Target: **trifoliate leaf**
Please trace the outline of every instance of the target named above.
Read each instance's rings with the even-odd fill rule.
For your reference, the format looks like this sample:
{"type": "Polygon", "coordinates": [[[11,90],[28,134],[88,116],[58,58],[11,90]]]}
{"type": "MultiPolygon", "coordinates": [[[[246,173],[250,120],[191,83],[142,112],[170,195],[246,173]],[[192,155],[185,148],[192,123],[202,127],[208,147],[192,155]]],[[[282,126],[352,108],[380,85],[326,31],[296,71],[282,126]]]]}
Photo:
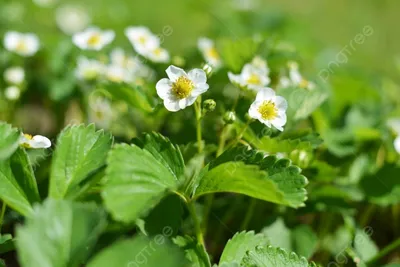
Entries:
{"type": "Polygon", "coordinates": [[[18,148],[20,136],[21,134],[18,129],[14,128],[10,125],[4,122],[0,122],[0,161],[2,161],[8,159],[16,150],[18,148]]]}
{"type": "Polygon", "coordinates": [[[104,229],[106,225],[106,217],[105,212],[94,204],[85,204],[75,203],[64,200],[53,200],[49,199],[41,206],[35,206],[34,212],[27,220],[24,226],[20,226],[17,230],[16,240],[18,255],[20,261],[24,267],[63,267],[67,266],[72,267],[82,266],[85,262],[87,257],[93,248],[99,235],[104,229]]]}
{"type": "Polygon", "coordinates": [[[40,198],[34,174],[27,155],[23,148],[19,148],[12,156],[10,159],[4,161],[0,161],[0,198],[9,206],[25,216],[29,214],[32,210],[32,204],[40,201],[40,198]]]}
{"type": "Polygon", "coordinates": [[[104,189],[102,195],[106,206],[116,220],[127,222],[132,222],[148,212],[152,208],[166,195],[168,190],[174,190],[178,187],[179,183],[176,176],[172,174],[171,170],[164,165],[165,161],[159,162],[150,152],[135,145],[119,144],[110,151],[108,159],[108,165],[106,169],[106,173],[104,189]]]}
{"type": "Polygon", "coordinates": [[[191,267],[210,267],[211,265],[209,257],[204,247],[205,246],[200,245],[197,241],[192,238],[188,236],[182,237],[183,236],[178,236],[173,239],[173,242],[185,251],[186,258],[191,262],[191,267]]]}
{"type": "Polygon", "coordinates": [[[111,267],[109,266],[118,267],[134,267],[138,266],[143,267],[184,267],[188,266],[183,253],[179,248],[169,243],[167,239],[164,236],[160,235],[153,239],[149,239],[142,236],[127,240],[119,241],[101,251],[88,263],[87,267],[111,267]]]}
{"type": "Polygon", "coordinates": [[[259,246],[254,250],[248,251],[242,261],[242,267],[272,267],[270,266],[278,267],[316,267],[316,263],[308,263],[307,259],[303,257],[300,257],[294,253],[288,253],[283,249],[270,246],[266,247],[259,246]]]}
{"type": "Polygon", "coordinates": [[[63,130],[59,136],[53,158],[51,168],[50,181],[49,196],[56,199],[68,198],[68,194],[80,187],[82,183],[92,174],[105,165],[106,158],[113,141],[111,135],[103,132],[105,131],[96,131],[95,126],[92,124],[88,126],[81,125],[77,126],[70,126],[63,130]]]}
{"type": "Polygon", "coordinates": [[[263,234],[255,234],[253,230],[249,232],[236,233],[233,238],[228,241],[224,249],[220,259],[220,264],[224,263],[237,262],[241,262],[247,251],[254,250],[257,246],[261,246],[268,245],[269,241],[267,237],[263,234]]]}

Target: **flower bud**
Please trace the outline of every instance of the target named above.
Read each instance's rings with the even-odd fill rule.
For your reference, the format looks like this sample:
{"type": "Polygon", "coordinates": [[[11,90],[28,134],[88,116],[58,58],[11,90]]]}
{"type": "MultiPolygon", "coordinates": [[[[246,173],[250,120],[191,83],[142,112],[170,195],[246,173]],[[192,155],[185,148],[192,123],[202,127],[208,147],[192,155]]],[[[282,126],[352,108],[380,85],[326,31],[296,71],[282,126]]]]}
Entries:
{"type": "Polygon", "coordinates": [[[234,111],[229,111],[224,114],[223,119],[226,124],[231,124],[235,122],[236,120],[236,115],[234,111]]]}
{"type": "Polygon", "coordinates": [[[211,66],[208,64],[204,64],[202,68],[205,72],[208,78],[212,75],[213,70],[212,66],[211,66]]]}
{"type": "Polygon", "coordinates": [[[212,99],[208,99],[203,102],[203,109],[205,113],[207,112],[211,112],[215,110],[216,106],[216,102],[212,99]]]}

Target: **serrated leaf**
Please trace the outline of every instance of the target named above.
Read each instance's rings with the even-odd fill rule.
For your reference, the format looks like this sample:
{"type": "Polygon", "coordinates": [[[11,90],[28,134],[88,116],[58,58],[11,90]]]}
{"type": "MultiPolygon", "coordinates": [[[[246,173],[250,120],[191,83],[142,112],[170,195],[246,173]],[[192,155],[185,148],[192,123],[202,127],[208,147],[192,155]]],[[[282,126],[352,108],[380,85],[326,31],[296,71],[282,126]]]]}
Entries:
{"type": "Polygon", "coordinates": [[[139,147],[148,151],[161,163],[179,180],[184,173],[185,165],[182,155],[178,146],[173,144],[165,137],[160,134],[154,132],[149,134],[145,134],[143,138],[139,139],[134,139],[133,142],[135,144],[139,147]]]}
{"type": "Polygon", "coordinates": [[[102,195],[106,206],[116,220],[127,222],[132,222],[148,212],[152,208],[166,195],[168,190],[175,190],[179,184],[177,179],[164,164],[158,161],[150,152],[135,145],[120,144],[115,146],[109,153],[104,189],[102,195]]]}
{"type": "Polygon", "coordinates": [[[292,165],[290,160],[286,159],[278,159],[274,156],[265,157],[264,154],[256,150],[252,150],[245,146],[238,146],[228,150],[215,160],[210,163],[210,167],[211,171],[221,164],[229,164],[224,166],[230,171],[224,171],[226,172],[234,174],[237,164],[241,162],[247,165],[258,165],[260,170],[264,172],[263,181],[272,181],[278,188],[279,195],[284,194],[277,199],[272,200],[264,199],[265,200],[280,204],[287,205],[295,208],[304,206],[304,202],[307,198],[307,193],[304,187],[308,184],[308,180],[301,173],[301,169],[296,166],[292,165]]]}
{"type": "Polygon", "coordinates": [[[171,244],[167,243],[167,240],[161,235],[152,240],[142,236],[127,240],[119,241],[109,247],[106,248],[99,253],[89,262],[88,267],[111,267],[109,266],[118,267],[153,267],[157,266],[168,267],[186,267],[187,263],[181,250],[171,244]]]}
{"type": "Polygon", "coordinates": [[[247,251],[253,250],[258,246],[264,246],[269,244],[268,238],[263,234],[257,234],[253,231],[249,231],[251,232],[246,232],[236,233],[233,238],[228,241],[224,249],[220,259],[220,264],[224,263],[237,262],[241,262],[247,251]]]}
{"type": "Polygon", "coordinates": [[[72,267],[82,266],[94,246],[98,237],[106,225],[106,216],[105,212],[94,204],[87,204],[75,203],[64,200],[55,200],[49,199],[41,206],[35,206],[34,212],[27,220],[25,225],[17,228],[16,241],[17,249],[19,260],[24,267],[63,267],[67,266],[72,267]]]}
{"type": "Polygon", "coordinates": [[[315,263],[308,263],[307,259],[303,257],[300,257],[294,253],[288,253],[283,249],[269,246],[267,247],[258,247],[254,250],[248,251],[243,259],[242,264],[243,267],[272,267],[270,266],[279,267],[316,267],[315,263]]]}
{"type": "Polygon", "coordinates": [[[107,154],[112,144],[112,136],[103,132],[105,131],[96,131],[95,126],[92,124],[88,126],[81,125],[68,127],[62,131],[58,138],[57,144],[52,161],[50,180],[49,196],[56,199],[68,198],[68,194],[79,188],[80,184],[84,182],[93,173],[105,165],[107,154]]]}
{"type": "Polygon", "coordinates": [[[191,267],[210,267],[211,265],[209,257],[204,247],[205,246],[200,245],[197,241],[192,238],[188,236],[182,237],[183,236],[178,236],[173,239],[173,242],[185,251],[186,258],[191,262],[191,267]]]}
{"type": "Polygon", "coordinates": [[[2,161],[7,159],[17,150],[21,133],[16,128],[12,128],[12,126],[4,122],[0,122],[0,161],[2,161]]]}
{"type": "Polygon", "coordinates": [[[263,136],[262,138],[254,140],[252,143],[257,149],[262,150],[270,154],[282,153],[286,153],[290,154],[292,152],[296,150],[311,153],[313,149],[312,148],[312,143],[298,139],[286,139],[274,138],[267,136],[263,136]]]}
{"type": "Polygon", "coordinates": [[[19,148],[12,156],[11,158],[5,161],[0,161],[0,198],[9,206],[25,216],[29,214],[32,210],[32,204],[41,200],[39,195],[35,177],[27,155],[23,148],[19,148]]]}

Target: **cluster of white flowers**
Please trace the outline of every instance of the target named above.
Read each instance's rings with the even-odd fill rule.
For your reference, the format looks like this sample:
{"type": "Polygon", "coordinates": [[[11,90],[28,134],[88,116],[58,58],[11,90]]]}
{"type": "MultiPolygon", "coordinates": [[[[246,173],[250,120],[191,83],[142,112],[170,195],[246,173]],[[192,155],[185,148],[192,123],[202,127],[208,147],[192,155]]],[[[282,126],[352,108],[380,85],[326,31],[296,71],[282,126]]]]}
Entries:
{"type": "Polygon", "coordinates": [[[39,43],[39,39],[35,34],[31,33],[21,33],[13,31],[10,31],[5,34],[4,39],[4,47],[9,51],[25,57],[34,55],[39,49],[40,45],[39,43]]]}
{"type": "Polygon", "coordinates": [[[21,88],[23,85],[25,78],[25,72],[23,68],[21,67],[10,67],[3,72],[4,80],[7,84],[8,85],[5,90],[4,95],[7,99],[13,101],[18,100],[21,94],[21,88]]]}
{"type": "Polygon", "coordinates": [[[298,87],[310,90],[312,90],[315,88],[315,84],[311,81],[306,80],[301,74],[299,71],[299,67],[297,63],[292,61],[288,63],[288,76],[282,76],[279,81],[279,87],[281,88],[294,87],[298,87]]]}
{"type": "Polygon", "coordinates": [[[33,136],[28,134],[21,134],[21,136],[19,142],[20,145],[26,148],[31,148],[36,149],[47,148],[51,147],[51,142],[48,138],[44,136],[38,135],[33,136]]]}
{"type": "Polygon", "coordinates": [[[143,26],[132,26],[125,29],[125,34],[138,54],[154,62],[159,63],[166,63],[170,61],[170,57],[169,52],[165,49],[161,47],[161,42],[159,37],[154,34],[147,28],[143,26]]]}
{"type": "Polygon", "coordinates": [[[216,49],[214,41],[210,39],[203,37],[198,39],[198,48],[202,54],[207,63],[215,69],[217,69],[221,67],[222,63],[220,56],[217,50],[216,49]]]}
{"type": "Polygon", "coordinates": [[[236,75],[228,71],[228,76],[230,80],[233,84],[237,85],[243,88],[249,89],[257,92],[268,85],[269,85],[270,81],[269,74],[270,71],[268,67],[267,63],[262,57],[256,56],[251,63],[246,63],[242,69],[241,73],[236,75]]]}
{"type": "Polygon", "coordinates": [[[86,50],[92,50],[99,51],[109,44],[114,40],[115,36],[115,35],[114,31],[110,30],[102,30],[97,27],[90,27],[85,30],[81,32],[77,33],[74,34],[72,38],[74,44],[81,49],[86,50]]]}
{"type": "Polygon", "coordinates": [[[388,122],[388,126],[393,130],[396,135],[396,137],[394,143],[394,147],[396,151],[400,154],[400,119],[390,119],[388,122]]]}

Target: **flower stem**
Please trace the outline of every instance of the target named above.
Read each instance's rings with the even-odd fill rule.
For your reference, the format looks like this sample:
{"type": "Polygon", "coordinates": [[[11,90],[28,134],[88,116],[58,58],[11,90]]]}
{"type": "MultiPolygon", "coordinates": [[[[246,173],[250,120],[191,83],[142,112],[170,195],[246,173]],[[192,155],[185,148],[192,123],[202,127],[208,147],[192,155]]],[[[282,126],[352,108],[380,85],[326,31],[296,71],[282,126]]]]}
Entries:
{"type": "Polygon", "coordinates": [[[258,201],[254,198],[251,198],[249,206],[245,216],[245,218],[242,223],[240,228],[241,230],[242,231],[247,229],[252,217],[253,217],[255,209],[257,202],[258,201]]]}
{"type": "Polygon", "coordinates": [[[382,258],[399,247],[400,247],[400,238],[397,238],[397,239],[388,245],[380,251],[377,255],[367,262],[367,266],[375,266],[374,263],[382,258]]]}
{"type": "Polygon", "coordinates": [[[0,232],[1,234],[1,230],[3,223],[4,217],[6,209],[6,205],[7,206],[5,202],[3,202],[2,205],[0,216],[0,232]]]}
{"type": "Polygon", "coordinates": [[[202,135],[201,121],[202,117],[201,102],[201,97],[199,97],[197,101],[194,103],[194,107],[196,116],[196,132],[198,148],[198,153],[202,153],[203,152],[202,135]]]}
{"type": "Polygon", "coordinates": [[[227,146],[229,148],[235,145],[240,141],[248,127],[252,121],[253,120],[248,120],[247,122],[241,131],[236,138],[237,139],[232,140],[227,146]]]}
{"type": "Polygon", "coordinates": [[[196,234],[197,242],[203,246],[204,246],[204,241],[202,232],[200,224],[200,222],[196,213],[194,202],[190,201],[187,204],[189,212],[192,218],[194,225],[196,234]]]}

